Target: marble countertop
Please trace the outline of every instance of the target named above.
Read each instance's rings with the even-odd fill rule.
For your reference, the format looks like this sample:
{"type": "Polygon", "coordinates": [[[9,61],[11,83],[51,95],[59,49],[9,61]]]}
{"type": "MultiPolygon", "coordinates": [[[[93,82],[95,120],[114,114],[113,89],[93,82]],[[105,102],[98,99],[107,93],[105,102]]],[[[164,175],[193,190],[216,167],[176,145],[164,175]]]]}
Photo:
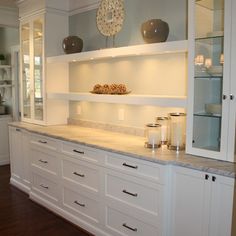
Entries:
{"type": "Polygon", "coordinates": [[[15,127],[21,128],[35,133],[45,135],[50,137],[85,145],[91,147],[98,148],[103,150],[125,155],[165,165],[168,164],[185,167],[208,172],[213,174],[217,174],[229,177],[236,178],[236,163],[225,162],[186,154],[184,151],[177,152],[168,150],[165,146],[154,151],[151,150],[144,147],[145,138],[137,136],[108,131],[104,130],[72,125],[43,126],[21,122],[13,122],[8,125],[15,127]]]}

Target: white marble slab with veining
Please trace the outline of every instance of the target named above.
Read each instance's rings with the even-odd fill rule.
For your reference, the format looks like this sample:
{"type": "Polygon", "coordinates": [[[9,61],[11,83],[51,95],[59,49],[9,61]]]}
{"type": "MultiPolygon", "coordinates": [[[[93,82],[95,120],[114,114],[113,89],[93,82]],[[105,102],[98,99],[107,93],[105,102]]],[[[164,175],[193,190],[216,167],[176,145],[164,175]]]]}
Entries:
{"type": "Polygon", "coordinates": [[[228,162],[215,160],[191,155],[185,154],[184,151],[179,152],[167,150],[165,146],[154,151],[151,150],[144,147],[145,138],[143,137],[113,132],[104,130],[78,126],[74,125],[43,126],[21,122],[13,122],[8,125],[15,127],[21,128],[26,130],[32,132],[50,137],[85,145],[89,147],[98,148],[103,150],[125,155],[165,165],[168,164],[185,167],[216,174],[234,178],[236,177],[236,164],[228,162]]]}

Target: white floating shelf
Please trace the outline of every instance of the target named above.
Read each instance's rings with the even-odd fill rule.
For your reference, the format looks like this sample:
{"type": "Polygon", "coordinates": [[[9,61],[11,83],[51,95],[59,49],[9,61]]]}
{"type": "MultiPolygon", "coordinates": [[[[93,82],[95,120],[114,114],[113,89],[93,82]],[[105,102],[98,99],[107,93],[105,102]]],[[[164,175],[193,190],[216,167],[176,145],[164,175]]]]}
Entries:
{"type": "Polygon", "coordinates": [[[12,67],[9,65],[0,65],[0,69],[7,69],[12,67]]]}
{"type": "Polygon", "coordinates": [[[108,58],[122,57],[135,56],[148,55],[152,55],[172,53],[183,53],[187,52],[188,45],[188,41],[187,40],[184,40],[180,41],[176,41],[159,43],[147,44],[132,46],[113,48],[103,49],[92,51],[78,53],[62,55],[53,57],[48,57],[47,60],[48,63],[71,62],[83,61],[96,60],[108,58]]]}
{"type": "Polygon", "coordinates": [[[85,101],[94,102],[122,104],[139,105],[149,105],[153,106],[170,107],[177,107],[186,108],[186,96],[169,96],[147,95],[136,94],[118,95],[105,95],[101,94],[81,93],[47,93],[47,98],[50,99],[57,99],[75,101],[85,101]]]}
{"type": "Polygon", "coordinates": [[[0,88],[8,88],[14,86],[10,84],[2,84],[4,85],[0,85],[0,88]]]}

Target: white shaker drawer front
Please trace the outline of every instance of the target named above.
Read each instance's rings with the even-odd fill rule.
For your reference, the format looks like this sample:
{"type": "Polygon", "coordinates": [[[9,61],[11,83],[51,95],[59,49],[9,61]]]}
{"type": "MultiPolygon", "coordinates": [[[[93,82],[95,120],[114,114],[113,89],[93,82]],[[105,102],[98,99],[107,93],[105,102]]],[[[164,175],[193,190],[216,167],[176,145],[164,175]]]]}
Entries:
{"type": "Polygon", "coordinates": [[[62,152],[65,154],[70,156],[81,160],[85,160],[90,162],[97,163],[101,162],[101,154],[99,150],[97,150],[82,146],[82,145],[65,142],[63,142],[62,145],[62,152]]]}
{"type": "Polygon", "coordinates": [[[115,176],[111,174],[107,174],[106,177],[106,196],[122,202],[134,207],[144,210],[153,215],[154,215],[158,216],[160,212],[160,205],[162,201],[162,188],[158,189],[151,188],[150,186],[146,186],[142,184],[129,181],[125,179],[115,176]]]}
{"type": "Polygon", "coordinates": [[[62,172],[63,178],[73,182],[91,190],[98,192],[99,186],[99,173],[98,169],[94,166],[89,165],[89,163],[79,162],[77,161],[76,163],[71,161],[67,159],[63,159],[62,162],[62,172]]]}
{"type": "Polygon", "coordinates": [[[125,173],[133,174],[137,175],[141,177],[145,177],[149,179],[151,179],[159,183],[164,183],[165,179],[166,171],[164,166],[151,162],[140,160],[139,160],[125,156],[116,154],[108,154],[106,158],[106,165],[109,167],[115,168],[115,169],[123,171],[125,173]]]}
{"type": "Polygon", "coordinates": [[[53,155],[52,155],[48,152],[41,151],[32,149],[32,156],[31,165],[42,170],[44,170],[54,175],[56,175],[58,174],[59,164],[59,159],[53,155]]]}
{"type": "Polygon", "coordinates": [[[32,144],[41,148],[44,148],[52,150],[57,150],[59,146],[59,145],[57,141],[57,140],[41,135],[38,135],[35,134],[31,135],[31,142],[30,140],[31,144],[32,144]]]}
{"type": "Polygon", "coordinates": [[[33,181],[32,185],[33,189],[39,191],[41,193],[42,193],[52,200],[57,201],[58,201],[58,197],[59,193],[58,184],[48,179],[34,173],[33,174],[33,181]]]}
{"type": "Polygon", "coordinates": [[[80,215],[84,216],[97,223],[98,223],[99,211],[99,204],[97,201],[82,194],[80,194],[66,187],[64,187],[63,194],[63,205],[70,209],[73,213],[77,213],[80,215]]]}
{"type": "Polygon", "coordinates": [[[115,236],[161,236],[159,229],[143,222],[135,218],[129,216],[118,211],[108,207],[106,210],[106,227],[112,231],[112,235],[115,236]]]}

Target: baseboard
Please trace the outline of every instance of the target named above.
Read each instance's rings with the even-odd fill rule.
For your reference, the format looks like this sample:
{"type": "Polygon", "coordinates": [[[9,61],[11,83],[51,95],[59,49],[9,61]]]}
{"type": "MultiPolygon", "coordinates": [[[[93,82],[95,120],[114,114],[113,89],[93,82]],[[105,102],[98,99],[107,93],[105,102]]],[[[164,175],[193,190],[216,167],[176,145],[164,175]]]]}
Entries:
{"type": "Polygon", "coordinates": [[[0,155],[0,159],[2,159],[4,160],[1,160],[0,161],[0,166],[6,165],[10,164],[9,156],[4,156],[4,159],[1,157],[0,155]]]}
{"type": "Polygon", "coordinates": [[[10,180],[10,184],[18,188],[22,191],[28,194],[30,193],[30,187],[25,185],[22,183],[11,177],[10,180]]]}

